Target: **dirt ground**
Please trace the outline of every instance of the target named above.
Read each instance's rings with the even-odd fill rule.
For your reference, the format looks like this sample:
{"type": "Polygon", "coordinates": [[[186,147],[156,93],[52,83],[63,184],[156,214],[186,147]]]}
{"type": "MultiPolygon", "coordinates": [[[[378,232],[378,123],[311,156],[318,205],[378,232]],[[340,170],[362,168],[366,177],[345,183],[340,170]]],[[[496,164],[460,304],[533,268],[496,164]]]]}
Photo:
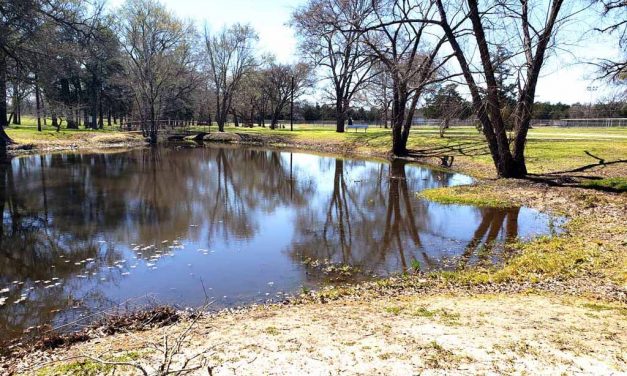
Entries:
{"type": "Polygon", "coordinates": [[[106,367],[91,359],[122,359],[126,357],[152,375],[163,363],[167,337],[171,348],[185,331],[185,340],[179,351],[172,355],[171,370],[180,370],[185,360],[193,358],[184,368],[190,369],[203,365],[191,373],[202,375],[293,375],[300,374],[323,375],[337,374],[356,375],[525,374],[546,375],[569,374],[614,375],[627,373],[627,307],[619,303],[605,304],[579,298],[568,298],[534,294],[496,295],[481,294],[473,296],[433,295],[382,298],[370,301],[339,301],[326,304],[257,307],[245,312],[225,314],[200,319],[190,326],[190,321],[145,332],[116,335],[80,344],[68,349],[44,354],[34,353],[22,360],[19,370],[25,375],[84,374],[80,370],[100,370],[95,373],[141,374],[140,369],[128,366],[106,367]],[[52,361],[70,359],[70,365],[52,361]]]}

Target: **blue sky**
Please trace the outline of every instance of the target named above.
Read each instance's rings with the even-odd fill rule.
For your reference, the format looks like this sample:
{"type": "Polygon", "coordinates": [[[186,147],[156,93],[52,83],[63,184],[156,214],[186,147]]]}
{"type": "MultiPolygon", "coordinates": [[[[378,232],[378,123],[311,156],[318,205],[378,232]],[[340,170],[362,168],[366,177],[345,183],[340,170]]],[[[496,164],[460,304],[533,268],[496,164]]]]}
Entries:
{"type": "MultiPolygon", "coordinates": [[[[180,17],[193,20],[201,29],[206,24],[214,30],[233,23],[250,23],[257,31],[260,37],[260,47],[264,53],[273,53],[281,62],[291,62],[296,60],[296,40],[293,31],[286,25],[293,10],[306,1],[304,0],[160,0],[164,5],[180,17]]],[[[594,81],[594,72],[593,68],[581,62],[600,57],[611,57],[617,54],[617,41],[605,40],[595,37],[588,37],[574,45],[566,46],[558,58],[552,58],[542,71],[543,76],[538,85],[537,92],[537,100],[568,103],[580,102],[585,103],[598,101],[612,92],[607,88],[603,83],[594,81]]],[[[581,21],[581,25],[574,24],[571,30],[586,30],[590,27],[581,21]]],[[[124,0],[109,0],[109,4],[114,7],[120,5],[124,0]]]]}

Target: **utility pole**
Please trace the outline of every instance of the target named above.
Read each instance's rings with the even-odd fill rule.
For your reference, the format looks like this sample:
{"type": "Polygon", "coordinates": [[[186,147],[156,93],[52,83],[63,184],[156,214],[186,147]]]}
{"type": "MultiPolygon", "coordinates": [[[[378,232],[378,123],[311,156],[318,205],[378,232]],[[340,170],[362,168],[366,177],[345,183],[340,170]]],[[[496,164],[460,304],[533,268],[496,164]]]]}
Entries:
{"type": "Polygon", "coordinates": [[[293,131],[293,118],[294,98],[294,76],[292,76],[291,79],[291,97],[290,116],[290,130],[293,131]]]}

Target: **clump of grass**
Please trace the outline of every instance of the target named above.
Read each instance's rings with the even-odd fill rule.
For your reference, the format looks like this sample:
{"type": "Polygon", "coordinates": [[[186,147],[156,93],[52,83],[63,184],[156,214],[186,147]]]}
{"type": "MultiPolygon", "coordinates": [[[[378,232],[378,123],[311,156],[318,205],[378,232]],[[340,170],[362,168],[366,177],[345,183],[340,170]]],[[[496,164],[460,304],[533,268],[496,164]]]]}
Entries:
{"type": "Polygon", "coordinates": [[[413,259],[411,261],[411,267],[415,272],[419,272],[421,269],[421,263],[419,260],[413,259]]]}
{"type": "Polygon", "coordinates": [[[487,186],[459,186],[455,187],[449,187],[430,189],[424,190],[416,194],[420,197],[434,202],[446,204],[471,205],[481,207],[497,207],[504,208],[515,207],[516,205],[513,201],[498,194],[492,190],[487,186]]]}
{"type": "Polygon", "coordinates": [[[598,270],[603,262],[598,244],[571,237],[543,237],[528,243],[521,243],[516,246],[520,251],[518,255],[513,257],[501,268],[478,268],[465,270],[440,272],[440,276],[444,279],[470,284],[483,283],[495,283],[511,281],[522,282],[526,281],[535,282],[548,278],[566,278],[584,274],[593,270],[598,270]]]}
{"type": "Polygon", "coordinates": [[[273,326],[269,326],[263,331],[267,334],[271,335],[276,336],[280,334],[279,330],[275,327],[273,326]]]}
{"type": "Polygon", "coordinates": [[[458,313],[449,311],[444,309],[429,310],[426,306],[421,306],[413,312],[413,315],[421,317],[430,318],[438,318],[441,323],[451,326],[458,325],[461,315],[458,313]]]}
{"type": "Polygon", "coordinates": [[[435,341],[431,341],[427,347],[429,353],[426,357],[425,361],[425,365],[430,368],[435,369],[449,369],[458,367],[462,361],[470,361],[470,357],[457,355],[451,351],[445,348],[439,344],[435,341]]]}
{"type": "Polygon", "coordinates": [[[584,307],[591,310],[598,312],[605,311],[617,311],[621,314],[627,316],[627,310],[624,306],[620,306],[608,304],[596,303],[584,303],[583,306],[584,307]]]}
{"type": "MultiPolygon", "coordinates": [[[[116,370],[124,373],[124,371],[129,372],[134,369],[128,366],[122,366],[102,363],[89,359],[83,359],[85,360],[76,361],[43,368],[37,372],[37,376],[87,376],[107,374],[113,373],[116,370]]],[[[131,362],[140,358],[140,354],[137,352],[128,352],[119,356],[108,357],[102,360],[109,362],[131,362]]]]}
{"type": "Polygon", "coordinates": [[[595,189],[602,190],[618,192],[627,192],[627,178],[621,177],[616,177],[612,178],[607,178],[599,180],[593,180],[582,183],[582,186],[595,189]]]}
{"type": "Polygon", "coordinates": [[[434,311],[430,310],[423,306],[420,306],[414,313],[415,316],[430,318],[436,315],[436,311],[434,311]]]}
{"type": "Polygon", "coordinates": [[[403,307],[397,306],[394,306],[390,307],[386,307],[385,310],[388,313],[395,315],[399,315],[400,313],[403,309],[403,307]]]}

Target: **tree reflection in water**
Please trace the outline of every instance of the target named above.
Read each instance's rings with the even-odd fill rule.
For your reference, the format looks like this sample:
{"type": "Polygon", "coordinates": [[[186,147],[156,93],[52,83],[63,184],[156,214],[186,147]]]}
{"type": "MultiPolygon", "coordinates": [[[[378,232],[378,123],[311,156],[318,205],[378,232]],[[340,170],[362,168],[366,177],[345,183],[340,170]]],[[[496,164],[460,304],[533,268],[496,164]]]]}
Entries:
{"type": "MultiPolygon", "coordinates": [[[[118,257],[113,249],[105,249],[99,253],[100,247],[93,239],[91,230],[87,229],[83,232],[68,233],[59,228],[49,214],[48,205],[49,196],[55,197],[46,183],[46,168],[38,168],[42,191],[36,196],[24,196],[15,184],[16,180],[20,181],[29,170],[26,159],[0,161],[0,209],[3,215],[3,221],[0,225],[0,286],[10,286],[10,291],[3,296],[8,303],[0,307],[0,331],[10,336],[19,334],[27,328],[52,321],[59,311],[63,311],[67,319],[71,319],[79,315],[83,304],[102,305],[107,299],[96,291],[83,291],[77,295],[80,285],[84,285],[87,281],[79,282],[71,279],[78,274],[90,275],[86,279],[93,279],[92,273],[104,265],[111,265],[118,257]],[[12,303],[25,297],[23,304],[12,303]],[[90,263],[81,262],[86,259],[93,259],[90,263]]],[[[29,161],[45,167],[47,159],[42,156],[29,161]]],[[[81,195],[73,187],[69,186],[71,192],[81,195]]]]}
{"type": "Polygon", "coordinates": [[[512,241],[516,239],[518,235],[518,219],[521,208],[496,209],[498,208],[482,208],[478,209],[481,214],[481,221],[462,255],[458,264],[459,269],[467,266],[474,257],[477,263],[484,264],[488,264],[503,260],[505,256],[495,254],[495,250],[502,251],[504,248],[499,245],[507,241],[512,241]],[[503,238],[499,244],[498,239],[502,233],[503,238]]]}
{"type": "MultiPolygon", "coordinates": [[[[446,226],[442,228],[432,223],[432,212],[439,206],[415,198],[414,193],[422,189],[450,185],[453,175],[434,171],[418,176],[415,170],[410,169],[406,161],[396,160],[387,165],[382,164],[362,174],[376,179],[349,182],[344,168],[347,161],[336,159],[335,164],[333,188],[322,213],[319,207],[308,206],[299,211],[296,229],[296,237],[289,252],[297,260],[316,260],[325,259],[331,262],[358,266],[364,270],[385,273],[408,270],[415,259],[424,270],[430,270],[449,267],[450,260],[433,256],[433,245],[422,245],[421,233],[440,238],[443,249],[447,240],[451,242],[446,226]]],[[[506,229],[505,241],[517,238],[519,209],[485,209],[476,209],[481,219],[472,238],[464,248],[461,265],[467,265],[476,252],[481,261],[494,260],[497,256],[492,254],[503,225],[506,229]]]]}

